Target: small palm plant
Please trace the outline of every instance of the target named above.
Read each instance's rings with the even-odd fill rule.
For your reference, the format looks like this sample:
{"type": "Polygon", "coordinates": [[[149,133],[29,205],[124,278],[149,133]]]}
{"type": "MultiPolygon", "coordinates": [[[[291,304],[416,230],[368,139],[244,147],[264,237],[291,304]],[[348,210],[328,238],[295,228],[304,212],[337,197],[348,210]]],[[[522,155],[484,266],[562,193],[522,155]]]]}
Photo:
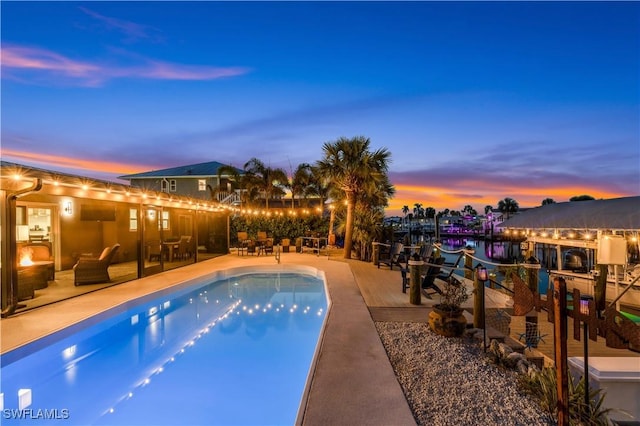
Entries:
{"type": "Polygon", "coordinates": [[[454,278],[445,279],[445,283],[442,287],[441,300],[438,308],[444,311],[453,312],[459,311],[463,303],[468,300],[469,294],[465,285],[454,278]]]}

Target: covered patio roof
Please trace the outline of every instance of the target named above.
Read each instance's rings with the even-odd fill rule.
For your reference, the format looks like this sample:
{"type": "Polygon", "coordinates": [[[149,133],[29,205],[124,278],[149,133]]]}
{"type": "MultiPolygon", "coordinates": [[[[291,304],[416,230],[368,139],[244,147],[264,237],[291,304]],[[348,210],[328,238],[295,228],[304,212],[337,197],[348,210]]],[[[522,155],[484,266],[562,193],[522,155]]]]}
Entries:
{"type": "Polygon", "coordinates": [[[550,204],[525,211],[503,222],[500,227],[506,228],[529,229],[558,229],[623,230],[636,231],[640,230],[640,196],[613,199],[566,202],[550,204]]]}

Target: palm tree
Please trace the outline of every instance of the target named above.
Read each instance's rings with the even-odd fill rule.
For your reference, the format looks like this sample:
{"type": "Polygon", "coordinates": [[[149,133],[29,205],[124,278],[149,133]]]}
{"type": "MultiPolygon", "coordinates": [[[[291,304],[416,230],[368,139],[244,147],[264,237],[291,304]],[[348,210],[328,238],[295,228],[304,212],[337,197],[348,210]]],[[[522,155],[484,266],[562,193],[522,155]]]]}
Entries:
{"type": "MultiPolygon", "coordinates": [[[[245,179],[245,176],[242,171],[230,165],[223,165],[218,168],[217,174],[218,178],[218,182],[222,182],[222,176],[228,176],[229,182],[232,190],[240,190],[240,200],[241,204],[246,202],[247,190],[246,192],[247,186],[248,178],[245,179]]],[[[211,199],[217,201],[217,195],[223,190],[218,185],[215,189],[209,185],[206,187],[210,190],[211,199]]]]}
{"type": "Polygon", "coordinates": [[[402,208],[402,211],[404,215],[404,219],[403,220],[404,224],[404,228],[406,228],[407,222],[407,216],[410,210],[409,209],[408,205],[404,205],[402,208]]]}
{"type": "Polygon", "coordinates": [[[310,167],[310,171],[308,184],[305,190],[305,196],[314,196],[320,198],[320,207],[323,208],[325,200],[327,200],[330,196],[334,201],[334,203],[339,200],[339,194],[331,194],[332,190],[329,179],[323,176],[317,166],[313,165],[310,167]]]}
{"type": "Polygon", "coordinates": [[[380,195],[386,199],[387,194],[395,192],[389,182],[387,174],[391,153],[384,148],[369,152],[370,141],[368,137],[358,136],[350,139],[342,137],[334,142],[328,142],[323,145],[324,158],[316,163],[321,175],[329,179],[336,188],[343,192],[347,203],[344,249],[344,259],[350,259],[353,245],[354,213],[356,202],[361,194],[371,195],[380,188],[387,192],[380,195]]]}
{"type": "Polygon", "coordinates": [[[477,215],[477,211],[470,205],[465,205],[462,211],[463,214],[467,214],[471,216],[473,216],[477,215]]]}
{"type": "Polygon", "coordinates": [[[263,162],[256,158],[253,158],[244,165],[245,174],[254,177],[252,181],[255,187],[261,191],[264,195],[266,203],[266,209],[269,210],[269,201],[275,193],[283,193],[281,187],[289,181],[286,173],[283,169],[267,167],[263,162]]]}
{"type": "Polygon", "coordinates": [[[592,196],[588,195],[581,195],[577,196],[574,196],[569,199],[570,202],[577,201],[585,201],[594,200],[596,199],[592,196]]]}
{"type": "Polygon", "coordinates": [[[413,211],[415,216],[416,217],[418,218],[423,217],[424,213],[424,210],[421,203],[416,203],[415,202],[413,211]]]}
{"type": "Polygon", "coordinates": [[[485,215],[486,215],[490,212],[493,211],[493,206],[489,205],[486,205],[484,208],[485,215]]]}
{"type": "Polygon", "coordinates": [[[354,213],[354,230],[353,239],[354,250],[358,251],[360,255],[360,259],[366,261],[370,260],[372,244],[374,240],[380,240],[383,235],[383,223],[385,215],[384,208],[388,206],[388,199],[392,196],[395,191],[386,174],[385,178],[376,184],[369,183],[364,186],[363,191],[358,193],[354,213]]]}
{"type": "MultiPolygon", "coordinates": [[[[422,204],[420,203],[414,203],[413,214],[413,218],[417,219],[418,223],[419,222],[421,217],[422,217],[422,211],[423,213],[422,204]]],[[[412,226],[411,225],[410,223],[410,229],[412,226]]],[[[411,238],[408,240],[411,241],[411,238]]]]}
{"type": "Polygon", "coordinates": [[[425,217],[428,218],[432,219],[435,218],[436,212],[435,208],[431,207],[426,207],[425,210],[425,217]]]}
{"type": "Polygon", "coordinates": [[[506,215],[507,220],[511,214],[515,213],[519,210],[519,206],[516,200],[508,197],[499,201],[497,207],[499,211],[506,215]]]}
{"type": "Polygon", "coordinates": [[[302,195],[306,199],[308,192],[308,188],[311,183],[311,172],[312,174],[311,166],[307,163],[302,163],[298,165],[298,166],[292,176],[290,185],[292,200],[292,208],[296,207],[295,206],[295,195],[302,195]]]}
{"type": "Polygon", "coordinates": [[[544,206],[549,204],[553,204],[557,202],[551,198],[546,198],[542,200],[541,205],[544,206]]]}

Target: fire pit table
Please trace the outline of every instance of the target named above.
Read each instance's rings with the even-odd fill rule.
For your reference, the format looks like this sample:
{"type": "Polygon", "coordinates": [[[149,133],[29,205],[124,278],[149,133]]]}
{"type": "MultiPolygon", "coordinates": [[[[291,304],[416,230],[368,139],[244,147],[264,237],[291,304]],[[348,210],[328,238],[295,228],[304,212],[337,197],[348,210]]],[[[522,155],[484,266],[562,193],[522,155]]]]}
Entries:
{"type": "Polygon", "coordinates": [[[34,261],[29,265],[18,265],[18,286],[24,285],[26,287],[32,286],[34,290],[44,289],[48,286],[49,270],[53,263],[52,261],[34,261]]]}

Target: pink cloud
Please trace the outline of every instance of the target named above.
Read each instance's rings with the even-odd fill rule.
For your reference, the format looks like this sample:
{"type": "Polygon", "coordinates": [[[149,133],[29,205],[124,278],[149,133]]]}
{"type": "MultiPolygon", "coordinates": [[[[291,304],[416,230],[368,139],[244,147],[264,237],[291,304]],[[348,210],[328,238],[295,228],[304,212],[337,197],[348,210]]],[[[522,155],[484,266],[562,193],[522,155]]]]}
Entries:
{"type": "Polygon", "coordinates": [[[91,64],[72,60],[56,53],[42,49],[26,47],[12,46],[4,46],[2,54],[2,67],[41,70],[53,72],[58,72],[72,76],[85,76],[92,72],[96,71],[98,67],[91,64]]]}
{"type": "Polygon", "coordinates": [[[118,78],[136,78],[162,80],[210,80],[241,75],[248,73],[249,69],[241,67],[220,67],[177,64],[136,56],[138,64],[130,66],[125,66],[94,63],[85,61],[75,60],[54,52],[39,48],[5,45],[3,49],[2,59],[3,77],[11,78],[24,82],[32,82],[64,84],[99,87],[107,81],[118,78]]]}
{"type": "Polygon", "coordinates": [[[110,17],[105,16],[84,7],[78,7],[81,11],[104,24],[109,29],[113,29],[126,35],[130,41],[141,39],[156,41],[160,41],[159,31],[152,27],[133,22],[110,17]]]}

